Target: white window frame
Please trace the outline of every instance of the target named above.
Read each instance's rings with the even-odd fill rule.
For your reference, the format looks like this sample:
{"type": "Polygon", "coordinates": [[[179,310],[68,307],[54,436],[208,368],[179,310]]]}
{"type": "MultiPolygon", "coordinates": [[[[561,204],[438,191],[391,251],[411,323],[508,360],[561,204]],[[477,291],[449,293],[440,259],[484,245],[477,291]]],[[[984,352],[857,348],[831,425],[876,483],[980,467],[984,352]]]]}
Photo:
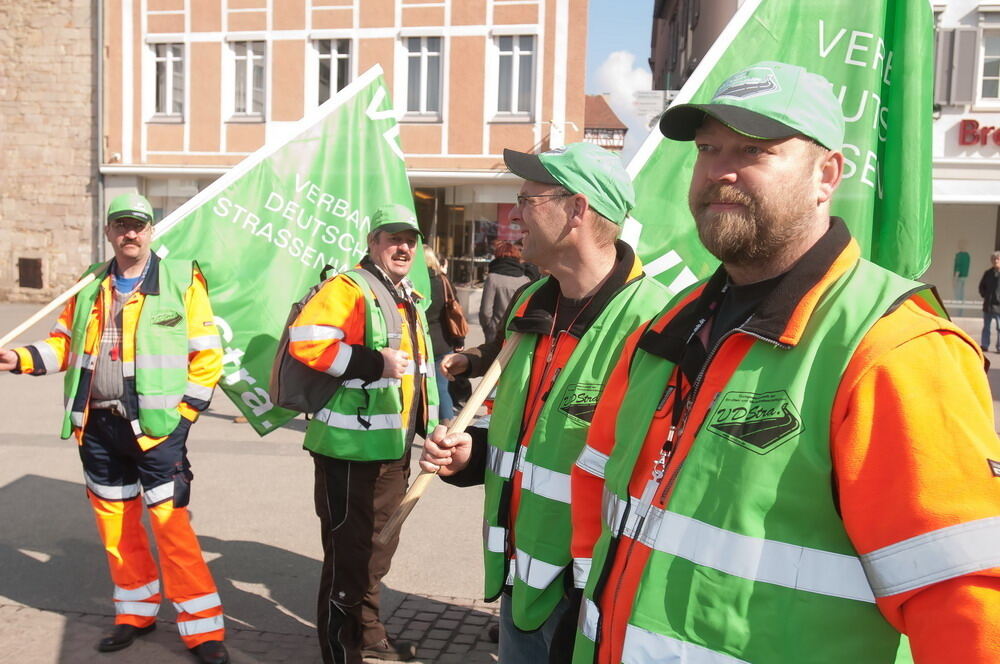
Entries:
{"type": "Polygon", "coordinates": [[[444,59],[445,37],[437,35],[403,35],[400,42],[402,50],[404,68],[401,79],[404,83],[404,106],[406,110],[402,120],[410,121],[440,122],[442,117],[442,109],[444,96],[445,76],[444,59]],[[438,110],[428,110],[428,96],[427,85],[429,68],[428,64],[430,57],[437,55],[438,79],[438,95],[437,100],[438,110]],[[409,78],[411,61],[419,59],[420,70],[419,109],[413,110],[409,109],[409,78]],[[420,50],[418,54],[410,53],[409,44],[410,39],[420,39],[420,50]],[[438,51],[430,51],[427,42],[431,39],[437,39],[439,44],[438,51]]]}
{"type": "Polygon", "coordinates": [[[996,80],[998,84],[997,97],[986,97],[983,93],[983,88],[987,78],[984,71],[986,63],[986,36],[995,36],[1000,38],[1000,23],[984,25],[980,27],[979,36],[978,62],[976,68],[976,107],[993,110],[1000,109],[1000,76],[989,77],[989,80],[996,80]]]}
{"type": "Polygon", "coordinates": [[[242,39],[229,42],[232,67],[230,81],[232,86],[228,95],[232,110],[230,121],[264,121],[266,116],[268,87],[267,80],[267,58],[268,50],[266,41],[262,39],[242,39]],[[262,89],[262,97],[260,101],[261,111],[257,112],[252,110],[254,106],[253,81],[253,72],[258,60],[262,69],[263,84],[262,89]],[[245,61],[247,65],[244,72],[244,97],[245,111],[237,110],[237,91],[236,78],[239,73],[239,61],[245,61]],[[263,47],[263,53],[258,56],[253,53],[252,43],[260,43],[263,47]]]}
{"type": "Polygon", "coordinates": [[[351,38],[344,36],[340,37],[315,37],[311,39],[312,53],[315,59],[315,70],[310,74],[314,88],[311,92],[311,98],[316,106],[320,105],[333,96],[354,79],[353,56],[355,45],[351,38]],[[329,96],[325,99],[319,99],[320,90],[319,73],[324,60],[329,61],[331,78],[329,96]],[[345,81],[339,81],[339,61],[346,61],[346,77],[345,81]],[[330,43],[330,54],[323,54],[319,46],[324,42],[330,43]],[[346,43],[347,48],[346,53],[341,53],[338,48],[341,42],[346,43]]]}
{"type": "Polygon", "coordinates": [[[152,97],[153,119],[182,121],[184,116],[186,97],[187,82],[185,65],[186,45],[182,42],[159,42],[149,44],[153,65],[153,84],[152,97]],[[161,110],[155,105],[160,82],[160,67],[163,63],[163,72],[166,79],[164,108],[168,110],[161,110]],[[173,84],[175,75],[179,73],[181,81],[181,86],[179,103],[180,111],[174,111],[175,93],[173,84]],[[174,47],[180,46],[181,54],[179,58],[174,56],[174,47]],[[165,51],[165,55],[161,56],[157,51],[162,47],[165,51]]]}
{"type": "Polygon", "coordinates": [[[494,89],[496,95],[492,105],[496,121],[531,121],[533,117],[533,111],[535,107],[537,60],[539,40],[536,34],[520,34],[514,35],[498,34],[493,36],[495,78],[494,89]],[[516,110],[521,106],[520,92],[520,74],[521,70],[520,57],[529,57],[531,61],[531,84],[528,96],[527,111],[516,110]],[[506,56],[510,58],[511,67],[510,88],[510,110],[500,109],[500,89],[502,58],[506,56]],[[531,50],[526,53],[521,50],[521,38],[530,38],[532,42],[531,50]],[[504,51],[501,46],[501,40],[508,38],[512,40],[511,51],[504,51]]]}

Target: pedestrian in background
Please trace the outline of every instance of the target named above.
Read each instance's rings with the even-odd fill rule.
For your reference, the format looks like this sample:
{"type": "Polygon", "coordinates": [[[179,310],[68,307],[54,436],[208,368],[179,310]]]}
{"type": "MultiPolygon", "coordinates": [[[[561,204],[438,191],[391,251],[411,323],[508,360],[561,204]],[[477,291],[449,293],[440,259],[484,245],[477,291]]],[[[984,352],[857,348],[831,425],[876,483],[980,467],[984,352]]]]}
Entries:
{"type": "Polygon", "coordinates": [[[491,341],[498,332],[507,309],[516,292],[532,279],[526,274],[525,265],[521,261],[521,247],[506,241],[496,241],[494,251],[495,258],[489,263],[487,275],[485,279],[479,313],[479,321],[484,333],[485,340],[491,341]]]}
{"type": "Polygon", "coordinates": [[[222,346],[208,298],[206,282],[195,262],[160,258],[150,250],[154,210],[140,194],[124,194],[110,201],[105,232],[115,256],[107,265],[90,267],[98,277],[68,302],[47,339],[13,350],[0,350],[0,370],[37,375],[67,371],[62,438],[77,437],[89,498],[107,554],[114,589],[115,625],[96,646],[103,653],[130,647],[137,637],[154,630],[161,601],[160,577],[143,527],[140,497],[146,505],[163,572],[163,592],[177,609],[177,628],[186,647],[203,664],[223,664],[229,660],[224,641],[223,608],[212,576],[204,560],[187,512],[192,476],[185,446],[191,425],[208,406],[222,370],[222,346]]]}
{"type": "MultiPolygon", "coordinates": [[[[461,350],[464,346],[465,338],[452,338],[442,324],[445,301],[446,282],[448,278],[434,251],[428,246],[424,244],[424,254],[430,280],[430,304],[425,313],[428,321],[428,329],[432,345],[436,370],[435,375],[439,398],[439,413],[440,423],[447,426],[454,416],[454,407],[449,391],[449,381],[437,367],[446,355],[461,350]]],[[[454,290],[449,281],[447,288],[454,290]]]]}
{"type": "Polygon", "coordinates": [[[983,326],[980,347],[985,352],[989,351],[991,332],[991,328],[997,325],[997,351],[1000,352],[1000,251],[996,251],[991,254],[992,267],[984,272],[978,287],[979,293],[983,300],[983,326]]]}

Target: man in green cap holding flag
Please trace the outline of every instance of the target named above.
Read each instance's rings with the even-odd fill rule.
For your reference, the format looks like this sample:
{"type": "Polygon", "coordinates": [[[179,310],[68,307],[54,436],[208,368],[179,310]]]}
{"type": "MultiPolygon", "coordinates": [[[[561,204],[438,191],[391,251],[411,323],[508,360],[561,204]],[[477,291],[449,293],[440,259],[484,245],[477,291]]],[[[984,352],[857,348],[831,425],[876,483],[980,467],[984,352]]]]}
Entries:
{"type": "Polygon", "coordinates": [[[701,241],[723,263],[713,276],[678,296],[665,311],[630,336],[597,407],[586,448],[573,471],[574,547],[594,553],[573,658],[575,664],[668,661],[728,663],[757,662],[997,662],[1000,616],[1000,454],[982,355],[972,339],[937,313],[943,311],[932,290],[861,259],[859,246],[829,206],[843,175],[844,116],[828,80],[795,65],[763,61],[729,77],[706,104],[684,104],[668,109],[659,125],[666,138],[693,142],[697,155],[688,195],[701,241]]]}
{"type": "Polygon", "coordinates": [[[583,446],[595,403],[627,333],[654,314],[667,300],[666,289],[646,276],[631,247],[616,239],[635,200],[631,182],[618,156],[590,143],[575,143],[537,155],[505,150],[504,160],[512,172],[525,179],[509,219],[525,228],[523,258],[546,270],[550,276],[527,285],[514,297],[500,336],[472,352],[445,357],[441,366],[450,373],[480,375],[512,332],[522,337],[498,384],[489,429],[475,427],[445,440],[437,434],[425,444],[422,468],[437,471],[446,481],[463,486],[486,483],[484,538],[486,599],[501,599],[499,657],[501,664],[547,664],[550,650],[570,647],[555,640],[562,620],[571,632],[591,560],[571,553],[569,473],[583,446]]]}
{"type": "Polygon", "coordinates": [[[315,508],[320,519],[324,557],[319,591],[317,625],[324,664],[359,664],[363,656],[402,661],[415,657],[414,644],[391,641],[379,617],[379,582],[388,571],[399,535],[384,545],[376,541],[382,527],[403,498],[409,475],[410,445],[416,435],[425,436],[437,425],[437,396],[428,324],[418,303],[422,298],[406,277],[412,267],[421,234],[411,207],[392,204],[379,207],[372,216],[367,255],[355,268],[331,278],[305,306],[289,330],[289,353],[298,360],[341,381],[335,394],[310,422],[303,445],[313,456],[315,468],[315,508]]]}
{"type": "Polygon", "coordinates": [[[192,479],[186,444],[191,425],[208,406],[222,370],[222,347],[207,294],[207,285],[196,263],[187,260],[161,259],[150,250],[154,210],[146,198],[135,192],[116,196],[109,204],[105,234],[114,251],[114,259],[87,270],[98,276],[69,301],[47,339],[12,351],[0,350],[0,370],[37,375],[66,371],[63,438],[77,438],[88,494],[105,548],[114,586],[115,625],[96,646],[99,651],[110,652],[128,648],[138,637],[154,630],[163,594],[177,609],[177,627],[183,642],[200,663],[223,664],[228,661],[222,603],[190,522],[187,509],[192,479]],[[163,585],[141,521],[143,502],[146,507],[159,554],[163,585]]]}

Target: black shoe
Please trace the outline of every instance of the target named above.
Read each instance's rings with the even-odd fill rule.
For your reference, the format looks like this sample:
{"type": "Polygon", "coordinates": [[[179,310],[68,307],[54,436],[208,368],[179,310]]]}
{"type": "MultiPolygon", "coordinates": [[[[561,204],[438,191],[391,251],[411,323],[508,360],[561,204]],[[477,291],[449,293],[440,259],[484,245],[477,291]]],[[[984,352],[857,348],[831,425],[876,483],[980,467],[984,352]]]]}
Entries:
{"type": "Polygon", "coordinates": [[[392,642],[388,638],[384,638],[376,643],[362,648],[361,652],[362,658],[369,658],[386,661],[408,661],[413,659],[416,655],[416,649],[414,644],[409,642],[392,642]]]}
{"type": "Polygon", "coordinates": [[[114,626],[111,631],[104,636],[99,642],[96,649],[101,652],[111,652],[120,650],[129,647],[134,641],[138,637],[149,633],[156,629],[156,622],[147,626],[139,628],[128,624],[119,624],[114,626]]]}
{"type": "Polygon", "coordinates": [[[225,664],[230,661],[227,649],[222,641],[213,641],[204,642],[188,650],[202,664],[225,664]]]}

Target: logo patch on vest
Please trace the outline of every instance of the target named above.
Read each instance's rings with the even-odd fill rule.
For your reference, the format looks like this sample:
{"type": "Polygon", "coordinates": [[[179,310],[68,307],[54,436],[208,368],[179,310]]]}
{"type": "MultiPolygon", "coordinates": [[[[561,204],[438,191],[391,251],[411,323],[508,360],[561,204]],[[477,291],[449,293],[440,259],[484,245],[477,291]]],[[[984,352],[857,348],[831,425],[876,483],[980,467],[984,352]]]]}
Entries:
{"type": "Polygon", "coordinates": [[[169,312],[165,312],[159,313],[153,316],[152,321],[153,324],[167,327],[174,327],[182,320],[182,316],[179,313],[169,312]]]}
{"type": "Polygon", "coordinates": [[[996,477],[1000,477],[1000,461],[996,461],[992,459],[987,459],[993,475],[996,477]]]}
{"type": "Polygon", "coordinates": [[[579,383],[566,388],[559,408],[562,412],[574,419],[585,424],[591,424],[601,390],[601,384],[585,383],[579,383]]]}
{"type": "Polygon", "coordinates": [[[708,424],[710,430],[724,438],[758,454],[765,454],[775,449],[802,431],[802,424],[797,410],[784,390],[763,393],[729,392],[723,395],[708,424]]]}

